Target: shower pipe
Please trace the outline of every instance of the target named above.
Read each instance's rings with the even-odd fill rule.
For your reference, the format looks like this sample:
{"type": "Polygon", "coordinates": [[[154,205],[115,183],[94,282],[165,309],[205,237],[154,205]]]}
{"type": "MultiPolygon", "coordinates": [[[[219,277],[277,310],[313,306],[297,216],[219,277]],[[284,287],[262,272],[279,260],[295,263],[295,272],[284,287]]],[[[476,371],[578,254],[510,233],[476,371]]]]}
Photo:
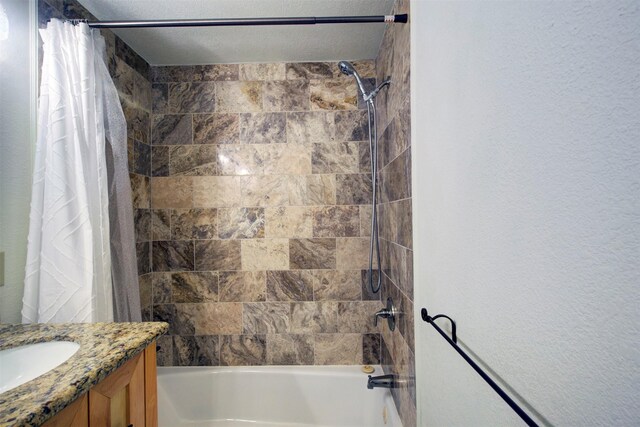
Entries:
{"type": "Polygon", "coordinates": [[[512,398],[495,382],[490,378],[488,374],[469,357],[459,346],[457,342],[456,326],[455,321],[448,316],[441,314],[430,316],[426,308],[421,308],[421,314],[422,320],[430,324],[456,351],[491,387],[529,427],[538,427],[538,425],[512,398]],[[434,321],[439,318],[445,318],[451,323],[452,337],[450,338],[434,321]]]}
{"type": "Polygon", "coordinates": [[[364,23],[406,23],[408,20],[408,14],[398,14],[396,15],[352,16],[308,17],[279,17],[257,18],[240,18],[206,19],[162,20],[142,20],[120,21],[98,21],[72,20],[79,22],[86,22],[90,28],[142,28],[175,27],[204,27],[227,26],[262,26],[285,25],[306,25],[329,24],[364,23]]]}

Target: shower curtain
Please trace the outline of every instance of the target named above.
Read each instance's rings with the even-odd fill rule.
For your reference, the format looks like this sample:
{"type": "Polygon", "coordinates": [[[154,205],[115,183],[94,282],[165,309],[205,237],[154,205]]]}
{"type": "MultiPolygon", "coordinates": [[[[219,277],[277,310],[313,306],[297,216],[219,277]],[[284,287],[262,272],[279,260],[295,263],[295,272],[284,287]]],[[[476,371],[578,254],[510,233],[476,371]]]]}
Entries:
{"type": "Polygon", "coordinates": [[[141,321],[131,196],[127,163],[126,124],[115,87],[109,75],[104,59],[105,43],[98,31],[92,30],[85,24],[74,25],[54,19],[40,32],[44,43],[39,106],[38,133],[33,181],[25,283],[22,314],[23,322],[55,322],[141,321]]]}

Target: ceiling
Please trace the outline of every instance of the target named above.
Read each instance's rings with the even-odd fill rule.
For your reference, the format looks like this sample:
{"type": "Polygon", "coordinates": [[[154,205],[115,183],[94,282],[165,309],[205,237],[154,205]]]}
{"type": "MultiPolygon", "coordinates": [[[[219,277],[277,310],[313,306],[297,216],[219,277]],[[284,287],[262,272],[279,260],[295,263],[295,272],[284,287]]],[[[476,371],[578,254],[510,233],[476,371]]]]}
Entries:
{"type": "MultiPolygon", "coordinates": [[[[375,58],[382,38],[385,23],[370,23],[366,24],[337,24],[298,26],[234,27],[161,28],[120,29],[113,31],[119,36],[149,63],[153,65],[178,65],[224,63],[328,61],[366,59],[375,58]]],[[[381,15],[390,14],[394,0],[79,0],[90,12],[100,20],[198,19],[215,18],[290,17],[357,15],[381,15]]]]}

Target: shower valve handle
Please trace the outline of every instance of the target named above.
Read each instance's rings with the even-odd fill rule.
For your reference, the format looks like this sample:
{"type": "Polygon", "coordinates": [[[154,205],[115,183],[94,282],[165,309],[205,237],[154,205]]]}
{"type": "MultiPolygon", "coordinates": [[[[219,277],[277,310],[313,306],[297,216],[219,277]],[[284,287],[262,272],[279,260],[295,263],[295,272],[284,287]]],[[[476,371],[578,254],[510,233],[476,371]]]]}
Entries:
{"type": "Polygon", "coordinates": [[[382,309],[378,311],[374,314],[374,326],[377,327],[378,323],[378,318],[383,318],[387,319],[388,325],[392,332],[395,328],[396,315],[397,313],[396,308],[394,307],[392,299],[389,297],[387,300],[387,307],[382,309]]]}

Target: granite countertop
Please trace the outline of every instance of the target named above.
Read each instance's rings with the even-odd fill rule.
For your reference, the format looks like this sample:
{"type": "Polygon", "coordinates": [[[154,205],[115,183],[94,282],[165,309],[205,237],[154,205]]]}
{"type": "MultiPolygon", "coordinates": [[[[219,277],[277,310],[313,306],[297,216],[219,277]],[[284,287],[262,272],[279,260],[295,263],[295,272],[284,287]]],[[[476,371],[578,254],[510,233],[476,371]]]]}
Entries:
{"type": "Polygon", "coordinates": [[[74,341],[80,345],[79,350],[65,362],[54,369],[39,377],[6,392],[0,394],[0,427],[15,426],[39,426],[102,380],[168,330],[168,324],[159,322],[137,323],[34,324],[16,325],[0,325],[0,350],[23,345],[56,340],[74,341]]]}

